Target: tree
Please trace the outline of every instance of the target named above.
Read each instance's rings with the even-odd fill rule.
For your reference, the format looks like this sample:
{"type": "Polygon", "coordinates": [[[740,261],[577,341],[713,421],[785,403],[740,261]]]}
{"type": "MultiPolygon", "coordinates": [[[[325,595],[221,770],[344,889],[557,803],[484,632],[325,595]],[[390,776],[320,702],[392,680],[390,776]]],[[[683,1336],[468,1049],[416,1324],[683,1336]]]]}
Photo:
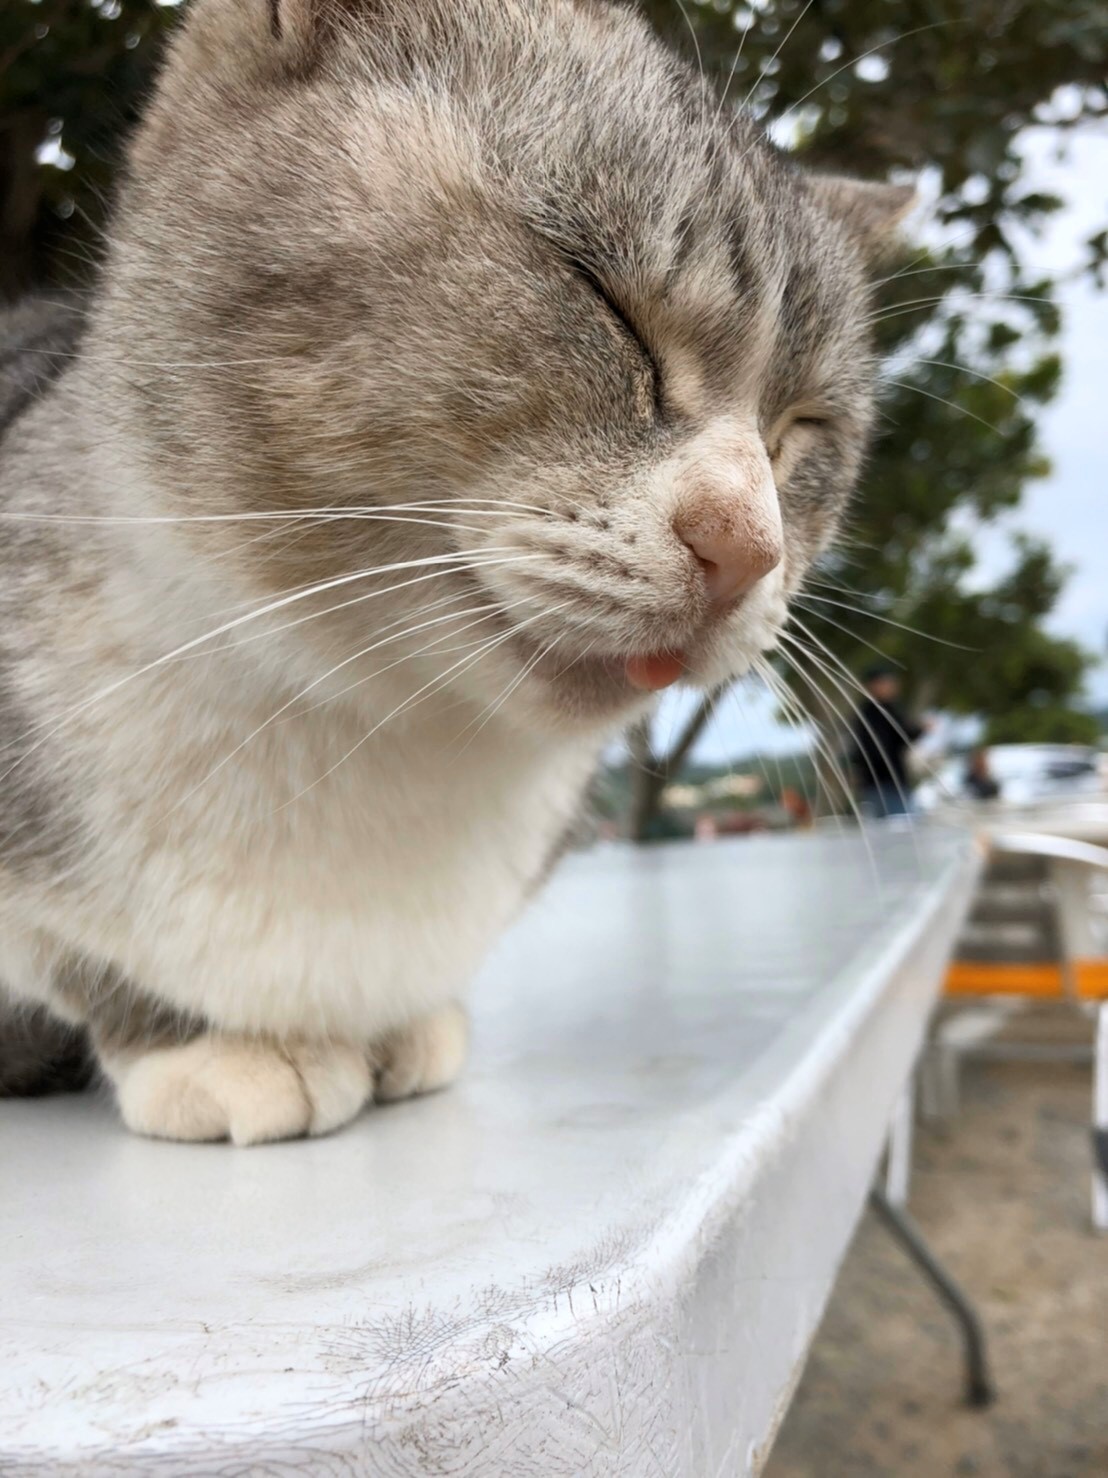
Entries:
{"type": "Polygon", "coordinates": [[[1100,724],[1093,714],[1066,708],[1059,708],[1048,703],[1042,706],[1029,706],[1013,712],[994,715],[987,724],[984,739],[987,744],[1039,743],[1096,745],[1101,736],[1100,724]]]}
{"type": "MultiPolygon", "coordinates": [[[[1017,544],[1011,572],[990,591],[975,580],[971,525],[1017,507],[1026,482],[1048,470],[1035,442],[1035,415],[1060,383],[1052,284],[1029,277],[1023,263],[1024,236],[1063,202],[1026,186],[1019,150],[1022,130],[1048,120],[1061,134],[1108,113],[1108,0],[831,0],[643,0],[659,31],[717,76],[732,102],[748,105],[809,163],[871,177],[923,175],[937,196],[936,217],[947,230],[947,246],[915,255],[881,289],[880,343],[892,363],[882,428],[841,552],[817,574],[788,646],[792,698],[813,709],[831,752],[847,701],[848,677],[879,646],[917,679],[915,698],[963,711],[1039,714],[1071,707],[1086,667],[1083,653],[1042,633],[1062,578],[1045,550],[1017,544]]],[[[0,300],[40,281],[79,281],[105,216],[126,130],[141,108],[165,33],[179,12],[171,0],[10,0],[0,8],[0,300]]],[[[658,755],[646,730],[635,740],[643,763],[636,787],[637,829],[645,834],[665,783],[681,767],[708,715],[704,705],[668,754],[658,755]]],[[[1099,230],[1088,242],[1088,270],[1099,279],[1108,263],[1108,230],[1099,230]]]]}
{"type": "Polygon", "coordinates": [[[8,0],[0,9],[0,303],[46,280],[78,280],[103,221],[125,131],[137,115],[151,79],[164,33],[176,17],[175,8],[149,0],[8,0]]]}
{"type": "Polygon", "coordinates": [[[637,841],[651,840],[659,831],[658,820],[663,791],[683,770],[700,735],[714,712],[718,695],[712,693],[703,698],[674,742],[664,751],[658,752],[650,718],[645,718],[634,725],[627,736],[631,771],[631,780],[627,827],[629,835],[637,841]]]}
{"type": "MultiPolygon", "coordinates": [[[[801,704],[816,721],[824,791],[833,802],[842,791],[840,753],[859,668],[878,652],[903,663],[915,703],[1000,715],[1031,730],[1034,714],[1071,712],[1090,659],[1074,645],[1041,630],[1065,578],[1044,547],[1015,540],[1010,571],[991,589],[980,589],[972,538],[974,527],[1016,508],[1027,482],[1050,471],[1036,443],[1035,414],[1055,394],[1063,372],[1054,341],[1061,326],[1050,283],[1028,274],[1023,262],[1025,236],[1065,202],[1025,186],[1020,133],[1033,122],[1051,121],[1061,133],[1108,113],[1108,4],[1103,0],[906,0],[750,0],[750,4],[649,0],[647,9],[658,28],[722,79],[729,95],[761,115],[810,164],[870,177],[922,175],[948,244],[912,254],[879,287],[877,337],[889,365],[880,432],[841,546],[815,574],[781,651],[787,705],[801,704]]],[[[649,774],[637,784],[630,834],[646,837],[661,787],[649,774]]],[[[1087,271],[1102,277],[1108,237],[1101,230],[1088,243],[1087,271]]],[[[669,760],[654,753],[648,733],[635,741],[654,773],[672,778],[669,760]]],[[[679,758],[692,749],[681,735],[672,752],[679,758]]]]}

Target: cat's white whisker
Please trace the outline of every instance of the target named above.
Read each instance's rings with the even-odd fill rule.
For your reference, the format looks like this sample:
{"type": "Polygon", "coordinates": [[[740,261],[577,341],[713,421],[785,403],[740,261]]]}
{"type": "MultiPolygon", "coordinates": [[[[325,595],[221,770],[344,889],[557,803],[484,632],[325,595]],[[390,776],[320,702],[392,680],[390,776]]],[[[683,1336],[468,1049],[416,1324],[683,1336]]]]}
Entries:
{"type": "MultiPolygon", "coordinates": [[[[820,657],[809,649],[808,654],[812,660],[821,662],[825,667],[829,661],[833,666],[828,669],[829,673],[836,670],[840,676],[835,680],[840,681],[844,680],[863,700],[869,697],[863,685],[840,657],[807,626],[798,615],[792,614],[790,619],[824,657],[820,657]]],[[[912,742],[901,726],[890,717],[890,723],[896,733],[907,743],[912,742]]],[[[849,701],[854,705],[856,701],[852,696],[849,701]]],[[[799,639],[793,636],[794,641],[799,639]]]]}
{"type": "MultiPolygon", "coordinates": [[[[728,689],[726,695],[739,715],[745,729],[749,727],[749,715],[742,697],[742,683],[735,683],[728,689]]],[[[754,757],[761,775],[767,794],[772,794],[773,784],[765,756],[759,749],[754,757]]],[[[779,792],[783,787],[783,778],[780,762],[775,758],[779,792]]],[[[728,776],[734,778],[734,764],[728,761],[728,776]]]]}
{"type": "Polygon", "coordinates": [[[187,515],[69,515],[23,511],[0,513],[0,521],[36,523],[60,523],[78,525],[139,525],[216,524],[313,519],[323,522],[350,521],[389,521],[393,517],[411,515],[411,522],[420,521],[414,516],[423,511],[461,511],[470,516],[495,516],[504,508],[549,516],[550,510],[540,505],[498,499],[472,500],[495,506],[468,508],[465,499],[450,499],[436,502],[412,502],[390,505],[343,506],[300,509],[251,511],[219,514],[187,515]]]}
{"type": "Polygon", "coordinates": [[[965,18],[954,17],[921,25],[902,32],[860,54],[850,58],[814,86],[780,115],[782,119],[796,112],[817,93],[844,72],[853,69],[860,62],[888,48],[914,36],[950,25],[961,23],[968,23],[965,18]]]}
{"type": "Polygon", "coordinates": [[[894,385],[902,389],[916,393],[946,406],[975,421],[991,431],[998,436],[1002,434],[998,426],[948,398],[938,395],[910,382],[897,379],[889,379],[885,383],[894,385]]]}
{"type": "Polygon", "coordinates": [[[728,105],[730,88],[735,77],[743,52],[746,40],[753,26],[753,16],[751,16],[750,22],[743,28],[739,43],[724,85],[721,92],[715,119],[717,123],[722,115],[724,108],[728,105]]]}
{"type": "Polygon", "coordinates": [[[786,717],[802,742],[806,751],[813,756],[813,766],[817,799],[822,796],[826,802],[840,834],[845,830],[844,822],[829,783],[819,762],[824,761],[831,765],[834,761],[828,761],[827,754],[828,745],[820,733],[819,725],[807,711],[799,695],[792,692],[783,679],[778,676],[768,662],[761,667],[762,675],[786,717]]]}
{"type": "MultiPolygon", "coordinates": [[[[410,656],[416,656],[430,650],[435,650],[440,654],[454,649],[448,648],[440,650],[436,643],[435,647],[422,648],[416,653],[408,654],[382,668],[362,677],[320,700],[304,711],[310,713],[340,699],[408,660],[410,656]]],[[[496,602],[482,608],[485,613],[440,640],[446,641],[490,617],[498,617],[526,602],[522,600],[506,605],[496,602]]],[[[470,613],[452,613],[449,619],[457,619],[458,615],[470,613]]],[[[463,645],[472,646],[474,642],[463,645]]]]}
{"type": "MultiPolygon", "coordinates": [[[[823,753],[833,766],[836,779],[849,804],[850,810],[858,824],[868,855],[875,888],[879,893],[883,885],[869,841],[868,822],[872,819],[863,815],[855,794],[855,779],[834,756],[830,741],[825,741],[823,753]]],[[[796,660],[790,659],[790,668],[800,676],[818,698],[826,713],[830,714],[845,736],[851,733],[851,717],[859,717],[853,705],[848,700],[845,712],[826,690],[826,685],[813,679],[796,660]]],[[[865,769],[875,782],[879,779],[872,761],[863,755],[865,769]]],[[[907,813],[908,797],[898,782],[896,788],[907,813]]],[[[801,648],[805,657],[814,662],[813,653],[801,648]]],[[[917,832],[912,828],[913,845],[918,848],[917,832]]],[[[863,726],[872,736],[872,730],[867,723],[863,726]]],[[[878,752],[885,753],[878,743],[878,752]]]]}
{"type": "MultiPolygon", "coordinates": [[[[811,757],[813,746],[810,725],[806,728],[801,710],[801,717],[797,717],[797,706],[783,683],[775,683],[776,675],[773,671],[772,664],[765,658],[757,658],[752,669],[772,695],[785,722],[797,737],[800,745],[798,756],[811,757]]],[[[817,787],[815,799],[811,794],[804,772],[804,765],[798,758],[797,769],[797,778],[809,816],[813,819],[817,814],[817,805],[821,780],[818,768],[813,765],[813,775],[817,787]]],[[[841,818],[837,818],[841,828],[841,818]]]]}
{"type": "MultiPolygon", "coordinates": [[[[181,797],[167,815],[180,808],[221,770],[241,753],[255,739],[297,705],[306,696],[341,670],[383,646],[408,637],[427,627],[458,619],[458,615],[472,615],[472,611],[448,614],[407,629],[397,635],[374,642],[340,661],[299,690],[233,748],[198,782],[181,797]]],[[[360,681],[365,682],[432,649],[433,642],[406,654],[393,663],[360,681]]],[[[496,607],[490,603],[481,608],[476,621],[470,622],[469,626],[476,624],[496,607]]]]}
{"type": "MultiPolygon", "coordinates": [[[[214,650],[232,650],[326,617],[385,595],[419,584],[457,574],[470,574],[489,568],[506,565],[514,567],[538,559],[538,555],[516,554],[504,558],[488,559],[471,559],[456,564],[447,569],[390,586],[383,590],[373,590],[298,617],[214,650]]],[[[316,593],[318,587],[309,587],[306,594],[316,593]]]]}
{"type": "MultiPolygon", "coordinates": [[[[910,798],[904,786],[888,761],[888,755],[876,732],[854,699],[849,688],[831,665],[794,636],[782,632],[782,640],[788,642],[793,649],[802,653],[835,689],[843,699],[851,716],[867,733],[885,762],[885,768],[907,816],[911,815],[910,798]]],[[[882,779],[869,756],[862,751],[863,760],[876,788],[881,786],[882,779]]],[[[821,688],[822,699],[842,718],[841,713],[828,693],[821,688]]],[[[865,697],[865,691],[849,671],[839,662],[839,667],[865,697]]],[[[893,728],[906,742],[910,742],[903,729],[888,715],[893,728]]],[[[819,638],[811,637],[817,644],[819,638]]]]}
{"type": "MultiPolygon", "coordinates": [[[[456,604],[471,597],[472,591],[468,589],[455,590],[439,599],[421,604],[374,628],[375,635],[380,635],[418,617],[425,616],[450,604],[456,604]]],[[[236,650],[272,634],[278,634],[281,628],[270,628],[268,632],[243,638],[239,641],[201,649],[187,654],[174,660],[181,662],[200,660],[217,654],[236,650]]],[[[318,613],[321,618],[331,613],[332,608],[327,608],[318,613]]]]}
{"type": "Polygon", "coordinates": [[[900,302],[890,307],[877,309],[868,316],[867,323],[875,326],[899,316],[948,303],[956,304],[959,299],[978,299],[987,301],[1028,303],[1041,308],[1050,308],[1054,306],[1050,297],[992,291],[965,291],[959,288],[950,293],[900,302]]]}
{"type": "MultiPolygon", "coordinates": [[[[454,554],[398,562],[321,581],[305,590],[269,601],[259,608],[226,622],[204,634],[187,641],[172,650],[102,688],[71,709],[64,718],[23,751],[12,766],[0,773],[0,780],[4,779],[70,721],[96,703],[103,701],[122,688],[217,636],[310,596],[341,586],[389,572],[425,566],[452,563],[452,571],[465,570],[462,556],[454,554]]],[[[393,586],[367,593],[342,604],[355,604],[375,598],[401,587],[393,586]]],[[[418,577],[402,584],[416,584],[422,580],[451,572],[440,570],[428,576],[418,577]]]]}
{"type": "Polygon", "coordinates": [[[552,612],[545,612],[491,639],[480,647],[477,652],[461,658],[436,677],[418,689],[377,723],[355,744],[309,786],[304,788],[276,809],[283,810],[329,778],[338,768],[348,760],[391,720],[434,695],[459,668],[465,670],[485,655],[508,641],[533,620],[541,619],[552,612]]]}
{"type": "MultiPolygon", "coordinates": [[[[982,382],[990,384],[1009,396],[1019,405],[1024,405],[1024,398],[1010,386],[1001,381],[967,365],[958,363],[928,358],[913,357],[912,365],[925,365],[954,370],[968,375],[982,382]]],[[[912,385],[910,388],[919,388],[912,385]]]]}
{"type": "Polygon", "coordinates": [[[702,54],[697,33],[687,10],[684,0],[676,0],[680,14],[693,43],[698,70],[701,81],[705,82],[705,73],[702,54]]]}
{"type": "Polygon", "coordinates": [[[805,4],[801,7],[792,24],[774,51],[768,62],[761,67],[751,87],[739,106],[741,110],[747,108],[764,77],[770,74],[773,66],[776,62],[782,51],[810,9],[815,0],[805,0],[805,4]]]}
{"type": "Polygon", "coordinates": [[[821,605],[831,605],[882,623],[905,632],[953,649],[975,654],[978,649],[974,648],[942,638],[921,629],[899,621],[872,610],[867,610],[824,596],[820,596],[809,593],[795,598],[795,603],[817,602],[821,605]]]}
{"type": "MultiPolygon", "coordinates": [[[[874,280],[871,284],[871,289],[876,293],[880,288],[915,275],[926,275],[943,272],[956,272],[969,273],[980,269],[980,263],[965,260],[951,262],[939,262],[921,267],[908,267],[874,280]]],[[[955,292],[960,290],[956,284],[949,290],[955,292]]]]}
{"type": "Polygon", "coordinates": [[[478,736],[501,709],[511,696],[522,684],[534,669],[558,644],[559,638],[555,637],[551,642],[538,648],[536,652],[504,688],[495,701],[489,704],[456,736],[459,740],[472,729],[472,734],[460,752],[463,752],[473,744],[478,736]]]}
{"type": "MultiPolygon", "coordinates": [[[[817,742],[833,776],[859,825],[876,887],[880,887],[879,874],[867,832],[866,819],[862,814],[855,796],[853,782],[836,753],[829,739],[817,737],[817,742]]],[[[782,658],[790,669],[809,689],[819,704],[832,713],[843,728],[848,728],[841,711],[825,690],[805,669],[799,660],[800,655],[811,659],[811,654],[797,643],[792,652],[780,648],[782,658]]],[[[819,719],[813,719],[816,735],[820,735],[819,719]]]]}
{"type": "MultiPolygon", "coordinates": [[[[816,615],[821,620],[834,627],[873,652],[880,658],[886,661],[893,660],[888,658],[888,654],[867,639],[861,636],[845,624],[821,611],[813,609],[804,596],[798,594],[793,599],[793,607],[802,606],[816,615]]],[[[790,612],[790,620],[799,626],[799,618],[795,615],[795,609],[790,612]]],[[[897,661],[896,666],[904,666],[897,661]]]]}

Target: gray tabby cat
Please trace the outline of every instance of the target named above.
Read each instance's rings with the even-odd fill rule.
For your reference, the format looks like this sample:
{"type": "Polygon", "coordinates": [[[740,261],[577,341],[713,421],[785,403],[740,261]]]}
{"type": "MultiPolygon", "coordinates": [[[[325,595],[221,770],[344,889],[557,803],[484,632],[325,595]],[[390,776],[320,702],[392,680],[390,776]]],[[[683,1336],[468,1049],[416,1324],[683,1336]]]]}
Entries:
{"type": "Polygon", "coordinates": [[[150,1135],[246,1143],[335,1129],[370,1101],[434,1089],[454,1078],[465,1054],[464,984],[545,871],[607,739],[678,677],[704,687],[741,673],[774,644],[805,570],[831,538],[862,456],[873,413],[866,263],[911,200],[911,191],[805,175],[663,48],[629,9],[585,0],[194,0],[137,139],[100,283],[87,314],[23,307],[3,328],[0,475],[0,978],[25,1011],[9,1088],[35,1087],[29,1028],[52,1020],[51,1052],[82,1060],[64,1024],[85,1035],[131,1129],[150,1135]]]}

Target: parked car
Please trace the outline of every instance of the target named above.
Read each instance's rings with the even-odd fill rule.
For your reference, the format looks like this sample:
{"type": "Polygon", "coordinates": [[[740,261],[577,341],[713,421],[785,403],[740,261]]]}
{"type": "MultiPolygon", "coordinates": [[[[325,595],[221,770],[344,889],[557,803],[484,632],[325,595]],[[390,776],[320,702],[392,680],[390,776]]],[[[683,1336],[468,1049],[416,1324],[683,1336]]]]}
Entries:
{"type": "MultiPolygon", "coordinates": [[[[1101,753],[1093,746],[1040,744],[1001,744],[988,747],[989,771],[1000,787],[1000,799],[1006,803],[1020,805],[1061,797],[1103,793],[1104,785],[1101,753]]],[[[916,800],[921,809],[930,810],[941,804],[969,799],[965,786],[966,756],[957,756],[943,762],[917,789],[916,800]]]]}

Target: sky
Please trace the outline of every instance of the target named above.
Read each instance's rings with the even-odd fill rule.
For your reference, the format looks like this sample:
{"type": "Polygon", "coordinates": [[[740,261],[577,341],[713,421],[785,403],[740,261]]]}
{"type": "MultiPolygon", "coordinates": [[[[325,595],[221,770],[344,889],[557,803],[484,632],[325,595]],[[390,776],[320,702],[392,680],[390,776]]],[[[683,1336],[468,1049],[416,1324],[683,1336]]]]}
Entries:
{"type": "MultiPolygon", "coordinates": [[[[1103,659],[1108,655],[1108,289],[1099,292],[1087,280],[1065,286],[1059,294],[1065,316],[1062,349],[1065,377],[1059,397],[1041,414],[1041,440],[1054,468],[1049,477],[1028,487],[1021,509],[1010,522],[1048,539],[1061,559],[1073,566],[1073,574],[1049,623],[1050,630],[1075,637],[1103,659]]],[[[1024,152],[1030,166],[1029,186],[1055,191],[1070,202],[1033,249],[1033,260],[1047,270],[1068,270],[1080,259],[1080,242],[1108,223],[1108,128],[1075,134],[1068,143],[1069,160],[1059,164],[1053,161],[1054,138],[1048,129],[1027,135],[1024,152]]],[[[1108,702],[1108,662],[1103,661],[1090,680],[1090,694],[1100,703],[1108,702]]],[[[994,550],[982,551],[983,562],[994,550]]]]}
{"type": "MultiPolygon", "coordinates": [[[[1010,531],[1019,528],[1046,539],[1073,572],[1047,626],[1054,633],[1075,638],[1102,659],[1089,680],[1089,697],[1099,705],[1108,705],[1108,482],[1108,288],[1099,292],[1086,281],[1064,284],[1057,296],[1063,311],[1062,353],[1065,377],[1058,397],[1039,417],[1040,442],[1053,465],[1049,477],[1028,485],[1020,508],[1004,520],[975,534],[981,578],[990,582],[1006,568],[1010,531]]],[[[1027,260],[1046,272],[1067,273],[1082,258],[1081,242],[1108,223],[1108,129],[1085,129],[1065,137],[1066,158],[1054,157],[1060,135],[1046,128],[1028,131],[1021,142],[1027,166],[1027,188],[1051,190],[1068,201],[1038,239],[1027,242],[1027,260]]],[[[720,762],[755,752],[786,752],[798,748],[797,732],[775,722],[773,699],[753,684],[725,703],[702,737],[694,756],[706,762],[720,762]]],[[[661,737],[678,730],[682,719],[696,704],[689,694],[667,693],[659,719],[661,737]]]]}

